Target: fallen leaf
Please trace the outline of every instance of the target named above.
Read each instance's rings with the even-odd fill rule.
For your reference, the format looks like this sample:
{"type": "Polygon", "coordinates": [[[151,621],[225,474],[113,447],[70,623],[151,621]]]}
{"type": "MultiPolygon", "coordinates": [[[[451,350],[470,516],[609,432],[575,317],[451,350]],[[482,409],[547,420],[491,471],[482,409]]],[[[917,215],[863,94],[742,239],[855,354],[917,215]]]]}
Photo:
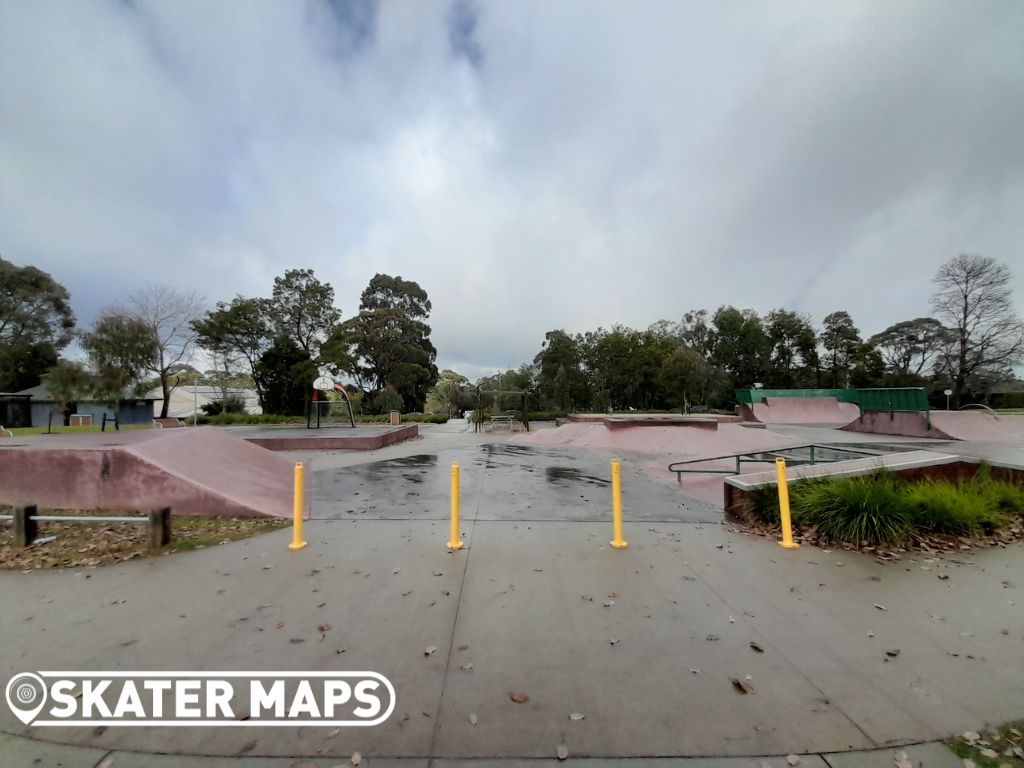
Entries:
{"type": "Polygon", "coordinates": [[[329,624],[322,624],[318,626],[318,632],[323,633],[330,631],[333,627],[329,624]]]}
{"type": "Polygon", "coordinates": [[[283,622],[281,622],[276,625],[276,629],[281,629],[285,627],[285,623],[283,622]]]}
{"type": "Polygon", "coordinates": [[[460,665],[460,669],[464,671],[472,671],[473,667],[472,663],[468,664],[466,664],[460,665]]]}
{"type": "Polygon", "coordinates": [[[875,608],[883,611],[887,611],[887,609],[884,605],[878,604],[874,604],[875,608]]]}
{"type": "Polygon", "coordinates": [[[569,719],[573,721],[579,721],[585,719],[585,714],[577,712],[573,712],[569,714],[569,719]]]}
{"type": "Polygon", "coordinates": [[[393,569],[393,574],[397,575],[400,572],[401,568],[397,568],[393,569]]]}
{"type": "Polygon", "coordinates": [[[564,760],[568,758],[569,754],[568,747],[564,744],[559,744],[556,750],[556,755],[559,760],[564,760]]]}
{"type": "Polygon", "coordinates": [[[980,754],[985,757],[992,759],[996,758],[1000,755],[994,750],[989,748],[980,750],[980,754]]]}
{"type": "Polygon", "coordinates": [[[432,645],[426,648],[424,652],[424,656],[429,656],[436,652],[438,646],[432,645]]]}
{"type": "Polygon", "coordinates": [[[744,694],[753,694],[754,690],[749,681],[745,680],[742,681],[736,678],[730,678],[731,683],[738,692],[744,694]]]}
{"type": "Polygon", "coordinates": [[[470,713],[469,716],[469,721],[472,725],[476,725],[478,722],[478,718],[476,714],[474,713],[470,713]]]}
{"type": "Polygon", "coordinates": [[[615,604],[615,600],[608,600],[603,603],[603,606],[607,608],[610,607],[615,604]]]}
{"type": "Polygon", "coordinates": [[[751,649],[758,653],[764,653],[764,650],[758,643],[751,641],[749,645],[751,649]]]}
{"type": "Polygon", "coordinates": [[[289,642],[293,644],[297,644],[305,642],[304,638],[290,638],[289,642]]]}
{"type": "Polygon", "coordinates": [[[439,577],[444,575],[443,571],[435,570],[437,571],[433,571],[433,576],[438,577],[439,577]]]}
{"type": "Polygon", "coordinates": [[[720,639],[718,635],[712,634],[708,634],[706,637],[706,641],[711,642],[717,641],[720,639]]]}
{"type": "Polygon", "coordinates": [[[518,703],[525,703],[529,701],[529,696],[524,693],[508,693],[512,701],[518,703]]]}
{"type": "Polygon", "coordinates": [[[947,574],[937,574],[937,578],[944,581],[949,579],[949,575],[947,574]]]}
{"type": "Polygon", "coordinates": [[[351,757],[351,762],[353,766],[359,766],[362,761],[362,755],[358,752],[354,752],[351,757]]]}
{"type": "Polygon", "coordinates": [[[799,755],[791,754],[786,757],[786,762],[791,766],[795,766],[799,765],[801,761],[799,755]]]}
{"type": "Polygon", "coordinates": [[[340,733],[341,728],[333,728],[325,737],[325,739],[329,739],[334,738],[340,733]]]}
{"type": "Polygon", "coordinates": [[[900,656],[900,649],[896,648],[897,649],[890,649],[886,650],[886,656],[894,658],[900,656]]]}
{"type": "Polygon", "coordinates": [[[618,643],[619,639],[617,637],[613,637],[609,639],[610,645],[614,645],[618,643]]]}

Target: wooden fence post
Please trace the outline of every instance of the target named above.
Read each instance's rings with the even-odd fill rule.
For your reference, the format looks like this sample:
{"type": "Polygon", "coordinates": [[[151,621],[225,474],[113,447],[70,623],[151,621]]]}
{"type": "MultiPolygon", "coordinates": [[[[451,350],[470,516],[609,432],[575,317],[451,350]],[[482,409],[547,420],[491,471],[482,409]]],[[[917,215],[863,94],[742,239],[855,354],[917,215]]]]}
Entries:
{"type": "Polygon", "coordinates": [[[15,546],[22,547],[26,547],[32,544],[36,537],[38,528],[38,524],[34,517],[37,513],[37,505],[29,505],[22,507],[15,507],[13,511],[14,539],[15,546]]]}
{"type": "Polygon", "coordinates": [[[154,550],[159,549],[169,544],[171,539],[171,508],[169,507],[149,511],[148,537],[149,549],[154,550]]]}

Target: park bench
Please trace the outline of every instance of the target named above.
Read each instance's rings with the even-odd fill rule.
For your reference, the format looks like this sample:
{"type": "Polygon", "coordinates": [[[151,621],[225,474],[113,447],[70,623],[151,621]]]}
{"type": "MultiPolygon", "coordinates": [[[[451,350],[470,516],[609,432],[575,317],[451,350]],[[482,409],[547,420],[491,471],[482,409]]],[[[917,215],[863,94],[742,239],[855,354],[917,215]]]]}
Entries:
{"type": "Polygon", "coordinates": [[[170,417],[166,418],[153,418],[153,426],[157,428],[171,428],[184,427],[185,423],[182,419],[170,417]]]}

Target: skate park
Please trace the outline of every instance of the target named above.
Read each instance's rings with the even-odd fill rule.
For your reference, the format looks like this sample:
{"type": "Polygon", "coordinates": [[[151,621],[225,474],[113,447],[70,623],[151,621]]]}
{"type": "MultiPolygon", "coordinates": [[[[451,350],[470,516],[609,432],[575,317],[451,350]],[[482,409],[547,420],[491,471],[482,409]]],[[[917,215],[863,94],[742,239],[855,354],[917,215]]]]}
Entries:
{"type": "MultiPolygon", "coordinates": [[[[382,670],[394,683],[399,704],[388,722],[374,729],[347,729],[329,738],[320,729],[64,729],[30,730],[5,713],[0,744],[8,755],[47,755],[68,765],[281,765],[336,765],[358,751],[369,765],[521,765],[550,761],[562,745],[572,760],[643,765],[645,759],[733,758],[782,766],[790,753],[817,765],[890,765],[897,747],[932,766],[953,759],[936,740],[1015,718],[1024,690],[1017,675],[1024,632],[1016,591],[1024,580],[1019,544],[944,554],[909,551],[885,565],[866,553],[807,546],[787,552],[770,540],[743,534],[723,513],[727,474],[678,476],[667,465],[678,460],[726,470],[740,453],[752,457],[739,479],[762,472],[776,454],[790,455],[797,471],[809,468],[800,446],[819,445],[825,471],[841,471],[845,464],[928,454],[936,467],[956,459],[983,458],[1011,469],[1022,466],[1022,440],[960,440],[852,431],[819,420],[846,414],[829,402],[777,407],[793,423],[728,416],[591,415],[521,431],[475,433],[466,421],[420,426],[418,437],[369,450],[267,451],[226,430],[202,428],[103,438],[135,461],[108,458],[110,473],[143,474],[147,488],[165,489],[182,504],[210,505],[214,488],[226,514],[289,514],[290,467],[299,460],[308,468],[307,548],[290,552],[288,529],[202,551],[96,568],[2,574],[5,660],[11,673],[22,667],[160,669],[333,668],[382,670]],[[609,461],[620,458],[626,550],[612,547],[609,461]],[[451,465],[461,467],[462,551],[447,551],[451,465]],[[732,681],[746,681],[753,693],[739,693],[732,681]],[[510,701],[512,691],[529,695],[526,703],[510,701]],[[159,481],[158,469],[178,482],[159,481]],[[257,476],[264,485],[243,490],[257,476]]],[[[1019,420],[980,413],[931,413],[926,420],[948,434],[954,421],[965,435],[1015,434],[1019,420]]],[[[63,450],[70,437],[36,450],[63,450]]],[[[82,472],[102,473],[102,458],[82,472]]]]}

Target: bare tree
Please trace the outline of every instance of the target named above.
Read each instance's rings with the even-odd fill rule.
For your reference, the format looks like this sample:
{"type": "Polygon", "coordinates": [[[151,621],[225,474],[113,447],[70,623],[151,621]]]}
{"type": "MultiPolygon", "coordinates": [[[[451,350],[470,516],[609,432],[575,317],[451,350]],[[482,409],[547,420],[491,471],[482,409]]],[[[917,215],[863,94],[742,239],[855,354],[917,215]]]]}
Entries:
{"type": "Polygon", "coordinates": [[[204,302],[195,292],[183,293],[164,285],[148,285],[143,289],[131,296],[129,313],[150,329],[155,345],[155,352],[147,368],[159,378],[163,397],[160,418],[167,417],[171,394],[180,382],[175,373],[183,366],[190,363],[196,348],[197,334],[192,325],[204,311],[204,302]]]}
{"type": "Polygon", "coordinates": [[[1024,322],[1014,309],[1010,297],[1010,270],[993,259],[977,255],[963,254],[952,259],[941,267],[933,280],[937,290],[932,297],[932,308],[937,318],[946,324],[952,332],[952,338],[940,365],[953,383],[954,403],[959,405],[962,394],[987,373],[1011,367],[1024,360],[1024,322]]]}

